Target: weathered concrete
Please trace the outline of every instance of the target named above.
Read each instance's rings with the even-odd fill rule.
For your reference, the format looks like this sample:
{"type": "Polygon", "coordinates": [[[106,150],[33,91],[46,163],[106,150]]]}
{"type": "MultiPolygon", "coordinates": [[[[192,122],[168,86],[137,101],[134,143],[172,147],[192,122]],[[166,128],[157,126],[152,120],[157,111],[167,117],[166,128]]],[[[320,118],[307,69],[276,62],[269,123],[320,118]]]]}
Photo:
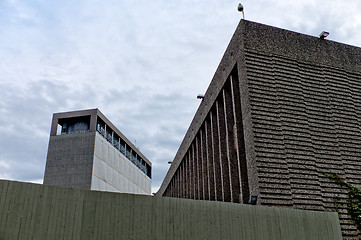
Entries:
{"type": "Polygon", "coordinates": [[[46,165],[46,169],[44,177],[44,184],[57,186],[78,188],[83,189],[90,189],[91,187],[94,154],[95,140],[96,132],[88,132],[84,133],[60,135],[56,136],[51,136],[49,140],[48,152],[46,165]]]}
{"type": "Polygon", "coordinates": [[[213,239],[238,240],[270,239],[279,240],[341,240],[341,234],[339,221],[336,213],[332,213],[259,206],[242,205],[233,203],[227,203],[138,195],[101,192],[8,181],[1,180],[0,185],[0,240],[24,239],[59,239],[74,240],[83,239],[87,240],[112,239],[168,239],[184,239],[209,240],[213,239]]]}

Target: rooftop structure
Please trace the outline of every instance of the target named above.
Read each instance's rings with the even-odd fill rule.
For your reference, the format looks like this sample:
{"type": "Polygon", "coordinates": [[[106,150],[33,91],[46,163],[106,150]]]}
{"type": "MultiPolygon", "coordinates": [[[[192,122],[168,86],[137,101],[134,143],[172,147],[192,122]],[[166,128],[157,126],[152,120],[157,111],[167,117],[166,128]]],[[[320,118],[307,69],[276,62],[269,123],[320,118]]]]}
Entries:
{"type": "Polygon", "coordinates": [[[71,112],[55,113],[53,116],[44,180],[44,184],[93,190],[132,193],[145,194],[151,194],[151,162],[97,109],[91,109],[71,112]]]}
{"type": "Polygon", "coordinates": [[[220,63],[214,76],[174,159],[157,195],[164,196],[205,200],[246,203],[252,199],[260,205],[274,206],[323,211],[336,211],[335,201],[338,205],[343,237],[353,239],[359,233],[346,211],[346,191],[323,174],[327,171],[338,174],[356,186],[360,186],[361,174],[361,52],[360,48],[252,22],[241,20],[220,63]]]}

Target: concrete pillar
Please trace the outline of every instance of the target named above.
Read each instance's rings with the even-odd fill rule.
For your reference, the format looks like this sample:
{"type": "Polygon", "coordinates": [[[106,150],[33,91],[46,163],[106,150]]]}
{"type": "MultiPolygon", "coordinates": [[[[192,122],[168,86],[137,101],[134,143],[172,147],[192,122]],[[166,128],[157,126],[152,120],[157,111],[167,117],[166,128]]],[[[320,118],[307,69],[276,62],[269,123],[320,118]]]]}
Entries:
{"type": "Polygon", "coordinates": [[[183,198],[183,186],[182,171],[182,161],[179,166],[177,171],[178,173],[179,189],[179,197],[182,198],[183,198]]]}
{"type": "Polygon", "coordinates": [[[98,110],[94,111],[91,114],[89,127],[89,131],[91,132],[96,131],[97,119],[97,114],[98,110]]]}
{"type": "Polygon", "coordinates": [[[204,200],[209,200],[209,184],[208,167],[207,150],[206,141],[205,126],[204,124],[201,128],[200,132],[201,140],[201,145],[202,163],[202,170],[203,188],[203,192],[204,200]]]}
{"type": "Polygon", "coordinates": [[[222,176],[223,196],[223,200],[226,202],[231,202],[232,198],[231,186],[229,172],[230,174],[229,167],[229,163],[227,151],[227,142],[226,123],[224,105],[223,96],[223,92],[222,90],[221,98],[217,100],[216,106],[217,108],[218,131],[219,139],[219,156],[221,161],[222,171],[222,176]]]}
{"type": "Polygon", "coordinates": [[[178,190],[177,183],[177,175],[175,172],[173,183],[173,197],[177,197],[178,190]]]}
{"type": "Polygon", "coordinates": [[[240,200],[239,196],[241,192],[240,185],[240,181],[239,168],[236,149],[235,140],[235,131],[234,110],[232,98],[231,87],[230,79],[228,79],[224,87],[223,92],[224,108],[226,124],[227,154],[228,158],[229,170],[232,195],[232,202],[239,202],[240,200]]]}
{"type": "Polygon", "coordinates": [[[191,188],[192,190],[191,186],[192,182],[191,177],[191,172],[190,161],[189,148],[188,151],[185,157],[186,161],[186,170],[187,186],[187,191],[186,198],[191,198],[191,188]]]}
{"type": "Polygon", "coordinates": [[[215,188],[214,169],[213,148],[213,144],[211,130],[212,132],[211,125],[211,121],[209,115],[206,119],[205,124],[205,130],[206,128],[205,135],[207,152],[208,170],[209,190],[209,200],[216,200],[215,196],[216,196],[215,192],[215,188]]]}
{"type": "Polygon", "coordinates": [[[182,181],[181,179],[182,187],[182,198],[186,198],[186,185],[187,181],[186,176],[186,162],[184,157],[181,163],[181,175],[182,181]]]}
{"type": "Polygon", "coordinates": [[[233,114],[235,117],[235,144],[239,168],[239,172],[241,187],[240,202],[247,203],[249,198],[249,187],[247,169],[247,165],[245,151],[243,124],[242,114],[241,107],[241,100],[240,96],[239,83],[238,79],[237,72],[236,72],[230,76],[231,88],[232,97],[233,105],[233,114]]]}
{"type": "Polygon", "coordinates": [[[219,144],[220,144],[218,130],[217,109],[215,106],[210,113],[211,125],[211,135],[213,144],[212,145],[212,151],[214,162],[214,166],[215,186],[216,200],[219,201],[223,201],[223,188],[222,173],[222,169],[220,157],[219,144]]]}
{"type": "Polygon", "coordinates": [[[196,152],[197,166],[198,174],[197,172],[198,180],[198,195],[199,199],[203,200],[204,198],[203,184],[202,169],[202,155],[201,144],[201,140],[199,134],[199,132],[196,136],[196,147],[197,151],[196,152]]]}
{"type": "Polygon", "coordinates": [[[178,187],[177,193],[177,197],[180,198],[181,198],[181,181],[180,172],[178,169],[176,173],[177,175],[177,189],[178,187]]]}
{"type": "Polygon", "coordinates": [[[167,193],[166,196],[171,197],[172,195],[172,190],[171,181],[167,188],[167,192],[166,190],[167,193]]]}
{"type": "Polygon", "coordinates": [[[170,181],[169,188],[169,192],[171,193],[169,193],[171,197],[174,197],[173,182],[173,177],[172,180],[170,181]]]}
{"type": "Polygon", "coordinates": [[[192,168],[192,199],[198,199],[197,188],[197,170],[197,166],[195,156],[195,143],[194,140],[191,146],[191,152],[192,168]]]}

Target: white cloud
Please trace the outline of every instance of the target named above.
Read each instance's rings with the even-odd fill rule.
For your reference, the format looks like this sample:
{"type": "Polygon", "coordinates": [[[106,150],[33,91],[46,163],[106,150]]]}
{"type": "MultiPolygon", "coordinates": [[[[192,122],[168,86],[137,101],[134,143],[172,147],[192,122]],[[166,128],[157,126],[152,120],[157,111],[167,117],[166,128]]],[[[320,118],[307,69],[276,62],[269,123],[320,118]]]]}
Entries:
{"type": "Polygon", "coordinates": [[[10,164],[7,162],[3,160],[0,160],[0,169],[2,169],[6,170],[10,169],[10,164]]]}

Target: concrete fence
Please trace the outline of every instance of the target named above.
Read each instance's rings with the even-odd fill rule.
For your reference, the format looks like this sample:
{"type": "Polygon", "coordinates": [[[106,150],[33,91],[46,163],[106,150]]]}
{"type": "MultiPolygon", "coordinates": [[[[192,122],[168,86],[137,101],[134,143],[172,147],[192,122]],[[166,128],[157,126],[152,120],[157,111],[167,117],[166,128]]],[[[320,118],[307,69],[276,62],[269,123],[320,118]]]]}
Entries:
{"type": "Polygon", "coordinates": [[[298,239],[302,240],[323,239],[327,240],[342,239],[337,213],[308,211],[283,208],[244,205],[232,203],[212,202],[128,194],[123,194],[72,189],[1,180],[0,185],[0,240],[17,239],[21,240],[32,239],[67,239],[105,240],[118,239],[163,239],[167,240],[176,239],[227,239],[247,240],[258,239],[268,239],[283,240],[298,239]]]}

